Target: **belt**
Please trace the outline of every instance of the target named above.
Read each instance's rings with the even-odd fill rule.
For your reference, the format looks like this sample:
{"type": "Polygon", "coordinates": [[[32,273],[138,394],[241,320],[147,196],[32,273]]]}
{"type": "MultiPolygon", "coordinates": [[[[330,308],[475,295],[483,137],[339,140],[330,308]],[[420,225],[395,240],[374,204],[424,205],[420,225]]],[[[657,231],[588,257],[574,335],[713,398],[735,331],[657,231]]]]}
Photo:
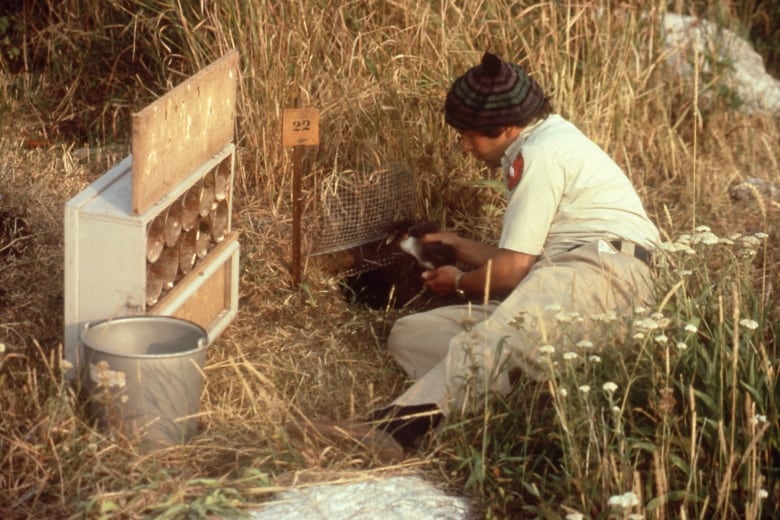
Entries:
{"type": "MultiPolygon", "coordinates": [[[[626,255],[635,257],[650,267],[652,260],[652,251],[633,242],[620,240],[613,240],[608,243],[615,248],[619,252],[626,255]]],[[[579,244],[570,248],[569,251],[572,251],[586,244],[579,244]]]]}
{"type": "Polygon", "coordinates": [[[614,240],[609,242],[615,249],[622,253],[635,257],[650,267],[652,260],[652,252],[644,247],[629,241],[614,240]]]}

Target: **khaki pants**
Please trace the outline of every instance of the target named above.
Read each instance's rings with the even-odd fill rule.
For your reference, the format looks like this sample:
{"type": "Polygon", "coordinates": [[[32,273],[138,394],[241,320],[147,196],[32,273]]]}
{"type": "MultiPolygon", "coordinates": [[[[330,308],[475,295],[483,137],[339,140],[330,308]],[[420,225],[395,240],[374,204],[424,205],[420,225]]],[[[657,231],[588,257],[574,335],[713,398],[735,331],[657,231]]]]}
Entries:
{"type": "Polygon", "coordinates": [[[392,403],[399,406],[435,405],[444,413],[471,409],[486,392],[508,393],[515,377],[522,375],[541,381],[550,378],[562,361],[564,352],[575,352],[579,358],[601,347],[607,333],[624,328],[619,316],[630,316],[635,306],[648,305],[654,300],[650,268],[637,258],[617,251],[606,241],[600,240],[550,258],[541,258],[524,279],[504,301],[472,306],[448,306],[401,318],[393,326],[387,343],[390,352],[415,383],[392,403]],[[575,347],[582,340],[587,340],[594,345],[575,347]]]}

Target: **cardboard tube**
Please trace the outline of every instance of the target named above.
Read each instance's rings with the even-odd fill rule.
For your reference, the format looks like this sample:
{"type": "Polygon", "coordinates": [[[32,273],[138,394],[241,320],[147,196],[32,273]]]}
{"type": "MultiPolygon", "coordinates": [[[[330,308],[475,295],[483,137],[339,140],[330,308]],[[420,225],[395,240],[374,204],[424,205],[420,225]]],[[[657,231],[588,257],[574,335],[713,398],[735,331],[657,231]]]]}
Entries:
{"type": "Polygon", "coordinates": [[[207,217],[211,211],[212,205],[214,201],[214,190],[213,186],[209,186],[204,183],[200,190],[199,208],[199,212],[202,217],[207,217]]]}
{"type": "Polygon", "coordinates": [[[212,240],[217,243],[221,242],[227,234],[228,230],[228,206],[227,201],[223,200],[218,203],[216,208],[212,210],[209,216],[211,237],[212,240]]]}
{"type": "Polygon", "coordinates": [[[189,231],[197,226],[200,208],[200,204],[199,200],[200,196],[200,189],[192,188],[183,196],[181,203],[182,208],[181,219],[181,226],[183,231],[189,231]]]}
{"type": "Polygon", "coordinates": [[[157,275],[161,278],[163,289],[167,290],[172,288],[174,286],[179,267],[178,248],[172,247],[165,247],[159,259],[153,264],[157,275]]]}
{"type": "Polygon", "coordinates": [[[174,247],[178,240],[182,230],[181,223],[182,206],[175,202],[168,209],[165,215],[165,228],[164,232],[165,238],[165,245],[168,247],[174,247]]]}
{"type": "Polygon", "coordinates": [[[164,216],[160,214],[148,224],[146,243],[146,257],[148,261],[154,263],[159,257],[165,245],[164,232],[165,223],[164,220],[164,216]]]}
{"type": "Polygon", "coordinates": [[[230,166],[231,166],[230,157],[228,157],[219,164],[214,172],[214,196],[217,201],[221,201],[227,198],[230,182],[231,171],[230,166]]]}
{"type": "Polygon", "coordinates": [[[187,274],[192,269],[197,257],[197,241],[199,233],[199,229],[193,228],[188,231],[184,232],[181,237],[178,244],[179,250],[179,268],[183,274],[187,274]]]}

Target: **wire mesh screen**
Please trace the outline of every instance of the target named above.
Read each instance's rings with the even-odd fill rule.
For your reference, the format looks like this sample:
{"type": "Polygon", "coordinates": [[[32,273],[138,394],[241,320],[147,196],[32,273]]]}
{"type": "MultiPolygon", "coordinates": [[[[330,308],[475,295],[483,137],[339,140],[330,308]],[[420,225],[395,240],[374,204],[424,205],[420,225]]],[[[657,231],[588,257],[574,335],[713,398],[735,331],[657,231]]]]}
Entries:
{"type": "Polygon", "coordinates": [[[401,164],[395,164],[364,174],[352,171],[340,173],[323,181],[316,227],[318,233],[312,241],[313,255],[345,250],[373,242],[385,237],[389,226],[396,221],[410,218],[414,215],[415,205],[415,178],[409,168],[401,164]]]}

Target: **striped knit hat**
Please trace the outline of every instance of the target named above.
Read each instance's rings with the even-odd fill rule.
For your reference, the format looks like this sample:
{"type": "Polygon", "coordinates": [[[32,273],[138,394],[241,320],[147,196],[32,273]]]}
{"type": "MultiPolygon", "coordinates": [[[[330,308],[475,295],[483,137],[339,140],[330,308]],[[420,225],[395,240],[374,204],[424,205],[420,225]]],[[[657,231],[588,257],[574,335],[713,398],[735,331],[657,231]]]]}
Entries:
{"type": "Polygon", "coordinates": [[[470,69],[464,74],[456,79],[447,95],[445,103],[445,119],[448,124],[459,130],[481,130],[506,126],[527,126],[535,117],[546,99],[541,88],[520,66],[502,61],[499,57],[490,53],[485,53],[480,64],[470,69]]]}

